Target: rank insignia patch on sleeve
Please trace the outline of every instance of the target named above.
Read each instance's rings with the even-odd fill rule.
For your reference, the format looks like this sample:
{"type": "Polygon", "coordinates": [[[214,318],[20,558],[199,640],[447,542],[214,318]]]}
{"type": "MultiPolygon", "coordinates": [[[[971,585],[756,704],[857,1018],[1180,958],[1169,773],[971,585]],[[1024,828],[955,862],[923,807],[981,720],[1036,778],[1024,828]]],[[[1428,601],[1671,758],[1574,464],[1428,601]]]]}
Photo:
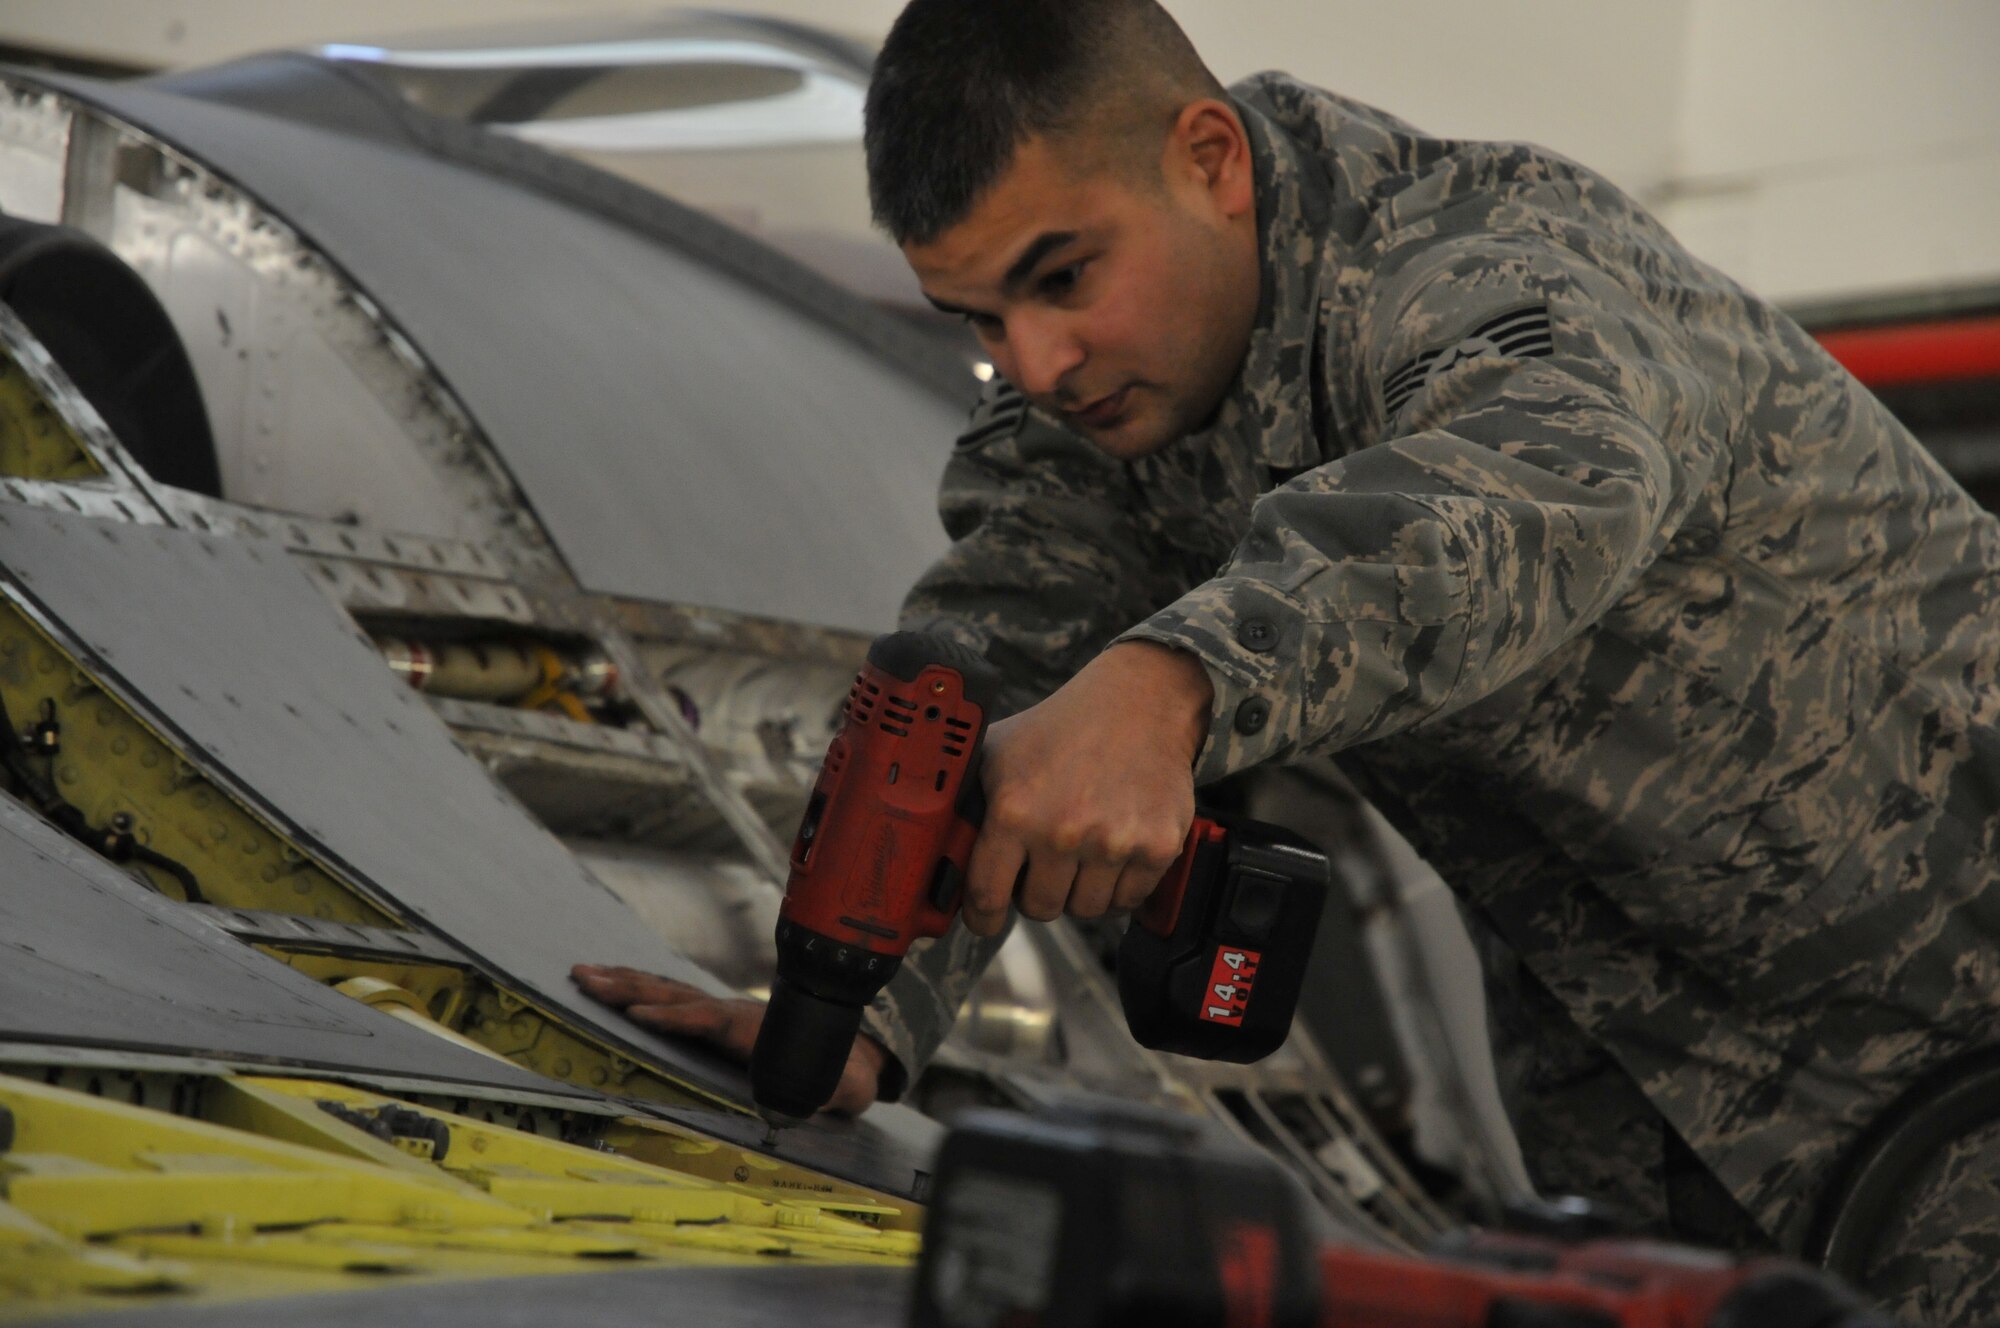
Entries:
{"type": "Polygon", "coordinates": [[[1553,350],[1552,330],[1547,305],[1539,304],[1513,310],[1490,319],[1454,343],[1421,352],[1383,379],[1385,419],[1394,420],[1417,392],[1467,360],[1485,357],[1552,356],[1553,350]]]}
{"type": "Polygon", "coordinates": [[[1011,436],[1019,431],[1026,418],[1028,406],[1025,398],[1007,381],[996,376],[983,390],[964,431],[956,442],[959,447],[970,447],[994,438],[1011,436]]]}

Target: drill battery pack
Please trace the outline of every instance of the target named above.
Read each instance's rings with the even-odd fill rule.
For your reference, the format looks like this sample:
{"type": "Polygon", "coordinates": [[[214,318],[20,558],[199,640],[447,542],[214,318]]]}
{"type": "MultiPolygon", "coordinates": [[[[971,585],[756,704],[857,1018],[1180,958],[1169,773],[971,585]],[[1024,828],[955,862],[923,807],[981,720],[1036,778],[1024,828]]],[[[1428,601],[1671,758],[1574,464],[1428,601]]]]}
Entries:
{"type": "Polygon", "coordinates": [[[1133,1037],[1148,1048],[1210,1060],[1245,1063],[1267,1056],[1286,1040],[1305,977],[1330,881],[1328,859],[1304,839],[1280,827],[1247,819],[1206,814],[1196,818],[1186,850],[1131,922],[1117,953],[1117,976],[1122,1006],[1133,1037]]]}

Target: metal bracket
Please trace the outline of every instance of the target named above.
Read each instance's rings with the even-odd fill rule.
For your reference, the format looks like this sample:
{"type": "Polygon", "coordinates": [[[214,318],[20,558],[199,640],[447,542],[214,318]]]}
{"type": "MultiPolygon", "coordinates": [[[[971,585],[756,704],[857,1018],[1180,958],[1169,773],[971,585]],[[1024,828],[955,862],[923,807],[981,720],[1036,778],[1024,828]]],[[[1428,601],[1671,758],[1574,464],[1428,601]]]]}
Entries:
{"type": "Polygon", "coordinates": [[[424,932],[331,921],[264,910],[237,909],[205,904],[184,905],[185,910],[224,929],[241,942],[272,945],[289,951],[473,968],[473,961],[447,941],[424,932]]]}

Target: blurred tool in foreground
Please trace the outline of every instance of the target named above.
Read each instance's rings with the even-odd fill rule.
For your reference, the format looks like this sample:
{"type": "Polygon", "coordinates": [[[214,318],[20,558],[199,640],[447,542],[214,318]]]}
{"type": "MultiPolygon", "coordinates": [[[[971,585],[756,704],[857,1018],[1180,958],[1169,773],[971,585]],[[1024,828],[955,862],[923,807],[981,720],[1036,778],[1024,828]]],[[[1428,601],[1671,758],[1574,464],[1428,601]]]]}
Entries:
{"type": "Polygon", "coordinates": [[[1285,1173],[1262,1153],[1216,1138],[1197,1122],[1120,1106],[1025,1116],[992,1112],[970,1115],[947,1139],[940,1153],[910,1322],[916,1328],[1090,1328],[1125,1324],[1181,1328],[1821,1328],[1892,1328],[1892,1321],[1866,1309],[1837,1281],[1803,1265],[1773,1258],[1746,1258],[1655,1241],[1609,1237],[1585,1210],[1543,1204],[1533,1215],[1537,1231],[1453,1233],[1422,1256],[1361,1247],[1355,1237],[1315,1231],[1308,1204],[1285,1173]]]}

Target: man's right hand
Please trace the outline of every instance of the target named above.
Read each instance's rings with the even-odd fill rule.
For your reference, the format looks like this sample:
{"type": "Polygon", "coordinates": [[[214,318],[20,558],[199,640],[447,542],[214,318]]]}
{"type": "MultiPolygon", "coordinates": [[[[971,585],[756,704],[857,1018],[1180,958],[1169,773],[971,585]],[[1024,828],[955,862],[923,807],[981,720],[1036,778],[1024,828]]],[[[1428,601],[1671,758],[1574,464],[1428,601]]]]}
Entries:
{"type": "MultiPolygon", "coordinates": [[[[708,1043],[738,1062],[747,1064],[764,1016],[765,1004],[751,999],[716,997],[693,986],[634,969],[581,964],[574,966],[570,976],[587,996],[622,1012],[633,1022],[670,1036],[692,1037],[708,1043]]],[[[871,1036],[857,1035],[836,1091],[823,1110],[856,1115],[876,1100],[887,1053],[871,1036]]]]}
{"type": "Polygon", "coordinates": [[[1063,913],[1086,919],[1141,906],[1182,850],[1195,809],[1192,763],[1207,735],[1213,688],[1202,663],[1190,654],[1146,641],[1115,643],[1039,704],[992,725],[985,734],[981,773],[988,811],[968,864],[962,917],[969,931],[988,937],[1001,933],[1011,904],[1026,918],[1049,922],[1063,913]]]}

